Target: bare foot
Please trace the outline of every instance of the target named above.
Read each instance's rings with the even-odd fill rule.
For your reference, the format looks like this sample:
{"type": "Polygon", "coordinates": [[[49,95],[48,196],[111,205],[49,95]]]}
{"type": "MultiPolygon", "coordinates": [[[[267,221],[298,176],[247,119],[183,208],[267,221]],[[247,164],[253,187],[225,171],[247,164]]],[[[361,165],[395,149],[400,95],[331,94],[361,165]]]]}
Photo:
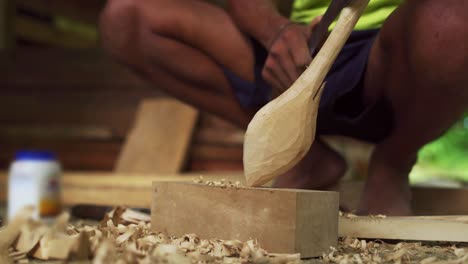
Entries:
{"type": "Polygon", "coordinates": [[[304,189],[323,190],[336,184],[346,171],[346,163],[342,157],[324,143],[317,139],[312,146],[308,154],[296,166],[286,173],[278,177],[274,184],[275,187],[284,188],[304,189]]]}
{"type": "Polygon", "coordinates": [[[378,214],[383,214],[393,216],[404,216],[413,215],[411,207],[411,192],[408,178],[409,170],[397,170],[385,164],[371,164],[370,173],[361,200],[358,212],[359,215],[378,214]]]}

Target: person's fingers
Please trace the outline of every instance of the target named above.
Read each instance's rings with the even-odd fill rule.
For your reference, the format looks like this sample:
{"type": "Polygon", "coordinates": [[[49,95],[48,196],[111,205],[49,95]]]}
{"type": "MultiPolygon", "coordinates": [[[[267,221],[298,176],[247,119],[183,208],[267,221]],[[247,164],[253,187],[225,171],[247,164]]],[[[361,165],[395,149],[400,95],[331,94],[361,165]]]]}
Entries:
{"type": "MultiPolygon", "coordinates": [[[[296,80],[299,75],[297,69],[290,52],[290,47],[286,41],[282,41],[279,45],[275,45],[270,51],[270,55],[278,64],[281,68],[282,72],[277,74],[285,75],[287,78],[287,83],[283,83],[288,87],[296,80]]],[[[285,34],[285,40],[286,40],[291,37],[285,34]]],[[[284,77],[282,78],[279,79],[285,79],[284,77]]]]}
{"type": "Polygon", "coordinates": [[[289,87],[289,83],[291,82],[288,77],[286,72],[284,71],[282,66],[278,58],[282,55],[272,55],[272,53],[270,53],[270,54],[266,61],[265,60],[264,70],[268,71],[272,77],[273,76],[281,85],[283,90],[289,87]]]}
{"type": "Polygon", "coordinates": [[[262,71],[262,77],[267,83],[271,85],[273,90],[272,93],[273,94],[277,95],[282,93],[284,91],[283,88],[282,84],[280,83],[272,73],[271,71],[264,67],[262,71]]]}
{"type": "Polygon", "coordinates": [[[319,17],[316,17],[309,23],[308,27],[309,31],[308,32],[310,38],[310,35],[313,31],[318,25],[322,19],[324,17],[322,16],[317,16],[319,17]]]}
{"type": "Polygon", "coordinates": [[[301,73],[300,69],[296,66],[294,59],[292,55],[292,51],[291,53],[289,49],[288,50],[280,59],[280,62],[283,68],[283,70],[287,73],[290,82],[288,83],[288,87],[290,87],[297,79],[300,75],[301,73]]]}
{"type": "Polygon", "coordinates": [[[299,76],[309,64],[312,59],[307,43],[308,40],[304,34],[299,34],[294,38],[289,39],[289,46],[293,48],[289,48],[289,54],[292,58],[292,60],[298,75],[299,76]]]}

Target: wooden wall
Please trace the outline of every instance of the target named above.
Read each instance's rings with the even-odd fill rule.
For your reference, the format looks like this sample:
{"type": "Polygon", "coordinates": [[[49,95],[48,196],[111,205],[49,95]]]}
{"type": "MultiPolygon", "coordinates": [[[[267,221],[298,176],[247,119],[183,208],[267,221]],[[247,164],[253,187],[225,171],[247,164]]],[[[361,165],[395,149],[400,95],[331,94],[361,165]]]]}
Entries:
{"type": "MultiPolygon", "coordinates": [[[[132,124],[139,102],[143,99],[163,96],[167,96],[124,66],[118,64],[106,56],[99,49],[97,37],[94,33],[99,13],[103,6],[104,0],[83,1],[39,0],[18,0],[9,2],[9,8],[0,8],[1,11],[9,14],[10,18],[2,20],[1,29],[10,24],[16,47],[0,50],[0,170],[6,169],[18,149],[45,149],[55,151],[66,169],[73,170],[112,170],[123,142],[132,124]],[[72,25],[71,29],[67,28],[67,23],[72,25]],[[65,26],[59,24],[65,21],[65,26]]],[[[242,131],[223,121],[212,116],[203,114],[198,125],[186,170],[239,170],[242,166],[242,131]]]]}

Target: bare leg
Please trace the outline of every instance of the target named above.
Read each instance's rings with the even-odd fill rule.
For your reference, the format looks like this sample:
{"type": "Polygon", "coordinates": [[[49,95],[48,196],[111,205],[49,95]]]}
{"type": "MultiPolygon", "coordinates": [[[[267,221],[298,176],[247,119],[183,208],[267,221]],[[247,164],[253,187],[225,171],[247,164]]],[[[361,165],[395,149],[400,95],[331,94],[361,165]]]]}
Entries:
{"type": "Polygon", "coordinates": [[[102,15],[100,25],[103,46],[112,55],[121,61],[137,70],[150,80],[159,88],[178,98],[204,110],[214,113],[240,126],[245,127],[251,118],[254,109],[244,109],[240,107],[220,66],[223,65],[248,81],[253,79],[253,56],[250,44],[235,26],[228,15],[221,9],[202,1],[158,0],[109,0],[107,6],[102,15]]]}
{"type": "Polygon", "coordinates": [[[425,144],[441,135],[445,131],[461,116],[468,106],[468,27],[466,23],[468,19],[468,1],[450,0],[441,1],[435,0],[426,0],[422,1],[408,0],[390,17],[383,27],[371,53],[365,81],[365,100],[369,103],[375,102],[379,97],[384,96],[391,102],[394,114],[394,129],[389,137],[377,145],[371,159],[369,176],[361,203],[361,213],[381,213],[397,215],[411,214],[410,203],[411,197],[408,184],[408,174],[417,157],[417,151],[425,144]]]}

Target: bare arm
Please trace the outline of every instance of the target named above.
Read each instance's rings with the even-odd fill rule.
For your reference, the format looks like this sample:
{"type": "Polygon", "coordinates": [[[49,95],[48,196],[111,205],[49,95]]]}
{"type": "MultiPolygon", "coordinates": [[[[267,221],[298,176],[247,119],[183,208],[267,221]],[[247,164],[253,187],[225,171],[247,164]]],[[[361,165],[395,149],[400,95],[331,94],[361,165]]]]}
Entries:
{"type": "Polygon", "coordinates": [[[231,16],[242,31],[251,36],[261,43],[267,49],[282,26],[289,22],[289,20],[280,14],[271,0],[228,0],[228,10],[231,16]]]}
{"type": "Polygon", "coordinates": [[[262,73],[263,78],[274,88],[274,94],[276,95],[286,90],[300,75],[311,60],[311,56],[307,44],[311,32],[319,20],[315,19],[309,26],[294,24],[287,18],[281,15],[277,10],[273,0],[227,0],[229,13],[235,22],[241,30],[261,43],[269,52],[262,73]]]}

